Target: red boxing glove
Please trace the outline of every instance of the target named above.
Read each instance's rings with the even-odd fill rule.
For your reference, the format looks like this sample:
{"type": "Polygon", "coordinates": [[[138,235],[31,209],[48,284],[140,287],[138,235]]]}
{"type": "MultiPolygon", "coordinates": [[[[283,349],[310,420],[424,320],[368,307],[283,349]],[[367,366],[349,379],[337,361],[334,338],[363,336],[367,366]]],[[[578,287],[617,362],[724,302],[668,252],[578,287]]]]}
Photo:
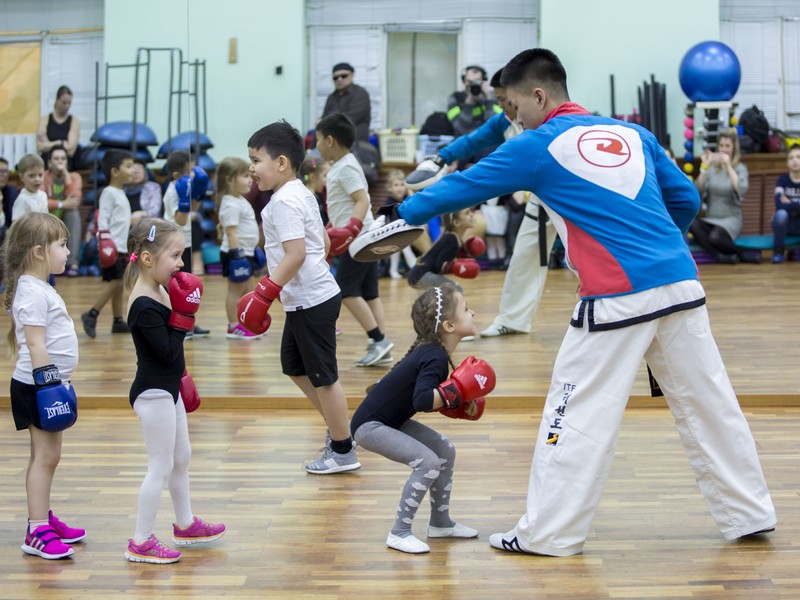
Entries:
{"type": "Polygon", "coordinates": [[[463,402],[457,407],[452,409],[443,408],[438,411],[445,416],[455,419],[462,419],[475,421],[481,418],[485,409],[485,397],[479,397],[474,400],[463,402]]]}
{"type": "Polygon", "coordinates": [[[193,412],[200,406],[201,400],[199,393],[192,378],[185,368],[181,381],[179,391],[187,413],[193,412]]]}
{"type": "Polygon", "coordinates": [[[465,240],[462,247],[466,255],[476,257],[480,256],[486,252],[486,244],[482,238],[476,236],[472,236],[465,240]]]}
{"type": "Polygon", "coordinates": [[[271,317],[268,313],[270,306],[280,293],[283,287],[274,283],[268,276],[264,276],[258,283],[254,292],[247,293],[237,302],[237,310],[240,324],[250,332],[259,335],[267,331],[271,324],[271,317]]]}
{"type": "Polygon", "coordinates": [[[342,254],[347,250],[349,246],[362,230],[363,226],[363,222],[355,217],[351,217],[347,224],[343,227],[334,227],[328,228],[328,233],[331,241],[331,245],[329,253],[330,256],[337,256],[342,254]]]}
{"type": "Polygon", "coordinates": [[[476,278],[480,272],[480,266],[476,260],[472,258],[465,258],[446,262],[443,266],[442,271],[444,273],[451,273],[461,278],[469,279],[476,278]]]}
{"type": "Polygon", "coordinates": [[[99,266],[102,268],[109,268],[114,266],[118,259],[118,251],[112,237],[110,232],[107,230],[98,231],[98,244],[99,266]]]}
{"type": "Polygon", "coordinates": [[[455,409],[462,403],[477,399],[478,397],[487,395],[495,388],[496,382],[495,372],[487,362],[470,355],[454,370],[449,379],[440,384],[438,390],[444,404],[444,408],[455,409]]]}
{"type": "Polygon", "coordinates": [[[203,292],[203,283],[198,277],[190,273],[178,271],[168,283],[168,292],[172,308],[168,324],[173,328],[188,332],[193,330],[196,312],[198,311],[203,292]]]}

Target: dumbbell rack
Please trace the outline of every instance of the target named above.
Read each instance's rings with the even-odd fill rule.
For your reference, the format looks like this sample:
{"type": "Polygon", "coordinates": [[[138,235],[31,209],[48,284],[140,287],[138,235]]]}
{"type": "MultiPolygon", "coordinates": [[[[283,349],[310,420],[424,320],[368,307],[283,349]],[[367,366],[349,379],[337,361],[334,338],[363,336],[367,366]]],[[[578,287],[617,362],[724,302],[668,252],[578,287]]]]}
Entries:
{"type": "Polygon", "coordinates": [[[730,101],[716,101],[714,102],[697,102],[687,104],[686,115],[693,117],[694,123],[693,152],[695,156],[699,156],[705,148],[716,152],[720,129],[727,129],[738,104],[730,101]],[[702,113],[702,119],[697,117],[702,113]]]}

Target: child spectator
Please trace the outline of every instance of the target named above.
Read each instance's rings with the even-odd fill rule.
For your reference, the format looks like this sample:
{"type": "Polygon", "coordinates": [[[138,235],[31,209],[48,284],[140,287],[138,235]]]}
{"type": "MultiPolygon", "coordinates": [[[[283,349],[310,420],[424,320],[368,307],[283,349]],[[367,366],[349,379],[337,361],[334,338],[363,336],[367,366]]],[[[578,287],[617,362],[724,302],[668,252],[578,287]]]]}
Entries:
{"type": "Polygon", "coordinates": [[[55,471],[60,461],[63,431],[77,420],[77,399],[69,380],[78,363],[78,342],[74,327],[63,300],[47,282],[49,276],[64,272],[69,254],[67,243],[68,231],[63,222],[49,214],[30,213],[16,219],[9,230],[1,252],[5,275],[4,307],[12,316],[8,339],[11,352],[17,356],[16,366],[11,378],[10,391],[12,413],[17,431],[28,429],[30,437],[30,457],[26,477],[28,521],[22,550],[27,554],[40,556],[45,559],[60,559],[74,554],[74,549],[68,545],[86,538],[86,530],[67,526],[56,517],[51,509],[51,488],[55,471]],[[52,417],[45,409],[58,405],[58,409],[52,417]]]}
{"type": "Polygon", "coordinates": [[[253,274],[257,267],[254,257],[259,239],[259,230],[252,205],[242,196],[251,189],[251,179],[246,161],[237,157],[229,157],[217,164],[216,179],[217,212],[222,240],[220,254],[223,277],[228,277],[228,290],[225,304],[228,324],[226,337],[230,339],[256,339],[261,337],[248,331],[238,322],[237,303],[242,296],[254,288],[253,274]]]}
{"type": "Polygon", "coordinates": [[[468,237],[462,242],[466,232],[473,227],[473,212],[469,207],[456,213],[442,215],[445,230],[430,250],[418,259],[416,265],[408,272],[408,283],[415,288],[425,288],[437,286],[453,286],[460,290],[462,286],[443,275],[451,273],[462,278],[475,278],[481,270],[476,260],[469,256],[477,256],[485,252],[485,243],[478,237],[468,237]]]}
{"type": "Polygon", "coordinates": [[[486,220],[485,241],[487,248],[486,252],[492,268],[500,267],[505,259],[507,252],[507,240],[509,213],[507,203],[508,195],[490,199],[484,204],[480,206],[480,211],[486,220]]]}
{"type": "Polygon", "coordinates": [[[495,374],[486,362],[469,357],[448,377],[452,354],[461,338],[475,335],[474,316],[462,294],[451,286],[429,288],[417,298],[411,310],[413,325],[417,337],[406,355],[384,378],[371,388],[363,402],[354,414],[351,424],[354,438],[360,446],[411,468],[412,472],[403,489],[396,513],[396,519],[386,541],[388,547],[407,553],[427,553],[431,548],[412,534],[413,520],[425,494],[430,490],[430,517],[427,534],[431,538],[476,538],[479,531],[456,523],[450,517],[451,492],[455,455],[454,445],[446,437],[412,418],[418,412],[439,411],[450,418],[478,420],[484,411],[485,397],[495,387],[495,374]]]}
{"type": "Polygon", "coordinates": [[[330,168],[330,163],[323,159],[313,156],[306,156],[300,168],[299,175],[308,190],[313,193],[318,203],[323,224],[327,227],[329,220],[322,194],[326,186],[326,178],[330,168]]]}
{"type": "Polygon", "coordinates": [[[306,471],[317,475],[350,471],[360,468],[350,434],[346,398],[338,376],[335,329],[341,306],[341,294],[326,261],[330,243],[314,197],[296,177],[304,156],[303,138],[289,123],[284,121],[271,124],[254,133],[247,143],[251,164],[250,171],[260,190],[273,190],[271,199],[262,212],[262,224],[269,275],[262,278],[254,290],[240,300],[237,309],[241,323],[249,331],[259,335],[268,330],[271,320],[268,310],[278,295],[287,315],[281,345],[281,364],[283,373],[289,376],[324,418],[330,437],[320,458],[305,465],[306,471]]]}
{"type": "MultiPolygon", "coordinates": [[[[401,203],[408,195],[408,190],[405,185],[405,173],[399,169],[391,171],[387,174],[387,188],[388,192],[387,203],[401,203]]],[[[389,274],[392,279],[401,279],[402,275],[399,272],[399,268],[400,254],[402,253],[409,271],[416,262],[416,257],[411,247],[406,245],[400,252],[390,255],[389,274]]]]}
{"type": "Polygon", "coordinates": [[[773,263],[783,263],[785,259],[785,236],[790,235],[800,235],[800,146],[795,145],[787,152],[787,162],[788,172],[780,176],[776,182],[774,195],[776,210],[772,220],[772,226],[774,237],[773,263]]]}
{"type": "MultiPolygon", "coordinates": [[[[163,197],[164,219],[179,226],[184,233],[185,243],[185,249],[182,257],[183,265],[181,269],[186,272],[192,272],[193,250],[193,238],[198,237],[197,244],[200,236],[197,231],[193,232],[193,222],[192,217],[193,201],[204,196],[208,183],[208,177],[204,170],[193,166],[190,154],[185,151],[175,151],[168,156],[166,165],[167,171],[171,180],[163,197]]],[[[195,324],[194,330],[187,335],[186,339],[209,336],[210,331],[195,324]]]]}
{"type": "Polygon", "coordinates": [[[394,361],[389,354],[394,345],[385,335],[384,311],[379,295],[376,262],[364,263],[355,261],[347,251],[348,247],[361,233],[363,229],[369,230],[374,221],[372,214],[367,182],[360,164],[349,150],[355,139],[355,128],[348,117],[340,113],[335,113],[320,120],[316,128],[317,147],[323,158],[331,162],[332,166],[327,176],[327,207],[332,227],[328,232],[331,242],[331,255],[340,257],[335,279],[341,289],[344,305],[354,316],[368,336],[367,354],[355,363],[363,367],[390,364],[394,361]]]}
{"type": "Polygon", "coordinates": [[[44,161],[36,154],[26,154],[19,160],[17,168],[23,187],[19,192],[12,208],[12,222],[31,212],[48,213],[48,200],[47,195],[42,189],[44,174],[44,161]]]}
{"type": "Polygon", "coordinates": [[[102,167],[109,183],[101,193],[97,218],[98,244],[102,280],[107,283],[91,309],[81,315],[84,331],[91,339],[96,337],[97,318],[107,302],[111,299],[113,319],[111,333],[129,333],[129,329],[123,318],[123,275],[128,262],[127,246],[128,236],[131,224],[131,213],[130,204],[122,188],[131,181],[134,161],[130,152],[119,149],[113,149],[106,152],[101,162],[102,167]]]}
{"type": "Polygon", "coordinates": [[[125,556],[129,561],[162,564],[174,563],[180,559],[181,553],[163,544],[154,534],[155,521],[164,486],[168,486],[175,514],[172,539],[177,545],[186,546],[214,541],[225,534],[227,527],[223,523],[213,524],[194,516],[191,506],[189,487],[189,463],[191,452],[186,412],[199,404],[194,383],[186,371],[183,344],[185,334],[193,329],[194,317],[202,298],[203,283],[194,275],[180,271],[185,242],[181,229],[163,219],[143,218],[132,228],[127,244],[131,252],[125,278],[126,287],[131,290],[128,306],[128,320],[136,352],[137,371],[128,398],[141,423],[148,459],[148,469],[139,492],[135,534],[128,542],[125,556]]]}

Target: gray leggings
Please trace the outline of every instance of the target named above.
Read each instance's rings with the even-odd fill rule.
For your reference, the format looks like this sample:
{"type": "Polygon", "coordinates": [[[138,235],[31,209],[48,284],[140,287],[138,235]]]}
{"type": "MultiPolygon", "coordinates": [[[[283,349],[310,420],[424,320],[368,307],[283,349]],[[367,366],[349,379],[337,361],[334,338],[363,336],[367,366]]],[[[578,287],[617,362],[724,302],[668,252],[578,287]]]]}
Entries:
{"type": "Polygon", "coordinates": [[[392,460],[410,466],[412,472],[403,489],[392,533],[401,537],[410,536],[413,519],[426,492],[430,491],[429,497],[431,505],[430,525],[437,527],[451,527],[455,524],[449,517],[449,505],[456,449],[446,437],[417,421],[410,419],[399,430],[375,421],[370,421],[361,425],[354,434],[355,441],[362,447],[392,460]]]}

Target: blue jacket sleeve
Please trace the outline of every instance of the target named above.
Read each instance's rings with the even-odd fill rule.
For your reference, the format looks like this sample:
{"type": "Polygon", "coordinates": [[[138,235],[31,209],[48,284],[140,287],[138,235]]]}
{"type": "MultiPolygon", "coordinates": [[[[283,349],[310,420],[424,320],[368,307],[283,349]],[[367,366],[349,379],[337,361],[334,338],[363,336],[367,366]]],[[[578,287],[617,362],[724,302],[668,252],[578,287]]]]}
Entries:
{"type": "Polygon", "coordinates": [[[538,153],[538,144],[534,137],[535,132],[526,132],[500,145],[495,151],[466,170],[448,175],[433,185],[420,191],[406,199],[398,208],[399,215],[408,223],[415,225],[424,224],[434,216],[459,210],[477,205],[489,199],[521,190],[531,190],[538,153]],[[522,169],[520,165],[530,165],[522,169]]]}
{"type": "Polygon", "coordinates": [[[655,163],[656,175],[668,213],[678,228],[685,234],[699,211],[701,201],[699,192],[691,181],[667,155],[663,149],[658,147],[655,152],[655,163]]]}
{"type": "Polygon", "coordinates": [[[498,113],[474,131],[458,138],[446,147],[439,149],[438,153],[448,164],[470,157],[485,148],[499,145],[505,141],[504,133],[510,123],[504,113],[498,113]]]}

